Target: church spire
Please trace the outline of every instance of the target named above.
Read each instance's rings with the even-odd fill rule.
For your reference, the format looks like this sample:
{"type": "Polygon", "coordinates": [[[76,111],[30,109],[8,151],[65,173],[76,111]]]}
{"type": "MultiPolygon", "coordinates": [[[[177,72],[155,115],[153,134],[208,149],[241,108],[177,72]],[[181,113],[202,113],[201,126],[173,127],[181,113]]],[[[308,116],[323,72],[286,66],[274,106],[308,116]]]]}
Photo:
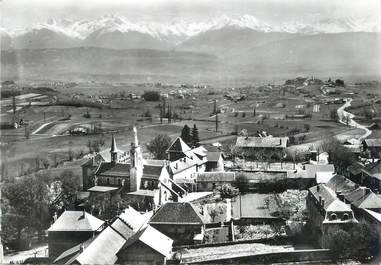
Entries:
{"type": "Polygon", "coordinates": [[[112,134],[111,150],[110,148],[111,158],[111,162],[115,163],[116,161],[117,163],[117,148],[115,138],[114,134],[113,136],[112,134]]]}

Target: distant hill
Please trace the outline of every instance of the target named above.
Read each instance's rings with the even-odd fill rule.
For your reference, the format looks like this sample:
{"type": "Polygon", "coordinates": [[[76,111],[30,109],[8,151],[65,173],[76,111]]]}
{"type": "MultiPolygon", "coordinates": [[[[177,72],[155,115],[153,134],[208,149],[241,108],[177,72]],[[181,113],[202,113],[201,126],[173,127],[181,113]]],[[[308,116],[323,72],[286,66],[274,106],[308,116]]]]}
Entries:
{"type": "Polygon", "coordinates": [[[286,39],[291,39],[300,36],[300,34],[296,34],[283,32],[267,32],[259,31],[247,28],[243,28],[232,26],[227,26],[219,29],[210,30],[189,38],[175,48],[178,50],[193,51],[211,53],[223,57],[230,55],[239,53],[245,50],[263,45],[270,42],[279,41],[286,39]]]}
{"type": "Polygon", "coordinates": [[[306,35],[293,38],[270,42],[262,45],[240,50],[233,56],[228,57],[225,61],[230,61],[232,65],[247,73],[253,72],[267,74],[287,73],[294,74],[303,74],[310,73],[319,74],[330,73],[347,75],[370,74],[381,74],[381,33],[367,33],[359,32],[357,33],[344,33],[330,34],[306,35]]]}
{"type": "Polygon", "coordinates": [[[142,49],[120,50],[104,48],[88,47],[81,47],[79,48],[57,49],[48,49],[12,50],[2,51],[1,58],[1,73],[3,77],[11,77],[19,74],[24,77],[55,78],[60,78],[67,74],[86,75],[137,75],[150,76],[163,75],[187,78],[197,75],[202,75],[213,71],[215,65],[218,65],[217,58],[212,55],[190,52],[184,52],[166,51],[142,49]]]}
{"type": "Polygon", "coordinates": [[[381,76],[381,34],[361,32],[320,34],[309,35],[286,33],[265,33],[248,29],[240,30],[231,27],[203,33],[170,50],[166,45],[166,41],[160,42],[155,39],[132,32],[125,33],[115,38],[121,41],[109,42],[104,39],[88,38],[88,45],[96,45],[111,46],[117,49],[94,47],[84,47],[64,48],[74,44],[55,35],[48,39],[52,42],[59,42],[63,48],[47,49],[31,49],[3,50],[1,56],[2,76],[10,78],[19,76],[37,78],[68,78],[80,76],[87,79],[93,75],[109,76],[108,80],[117,80],[124,81],[133,79],[144,80],[170,81],[187,82],[205,82],[216,79],[222,83],[233,82],[237,80],[246,80],[275,78],[284,77],[288,78],[297,75],[310,75],[351,77],[352,76],[381,76]],[[145,44],[139,45],[143,47],[159,47],[164,50],[152,49],[122,49],[138,45],[144,39],[145,44]],[[137,42],[128,42],[127,39],[135,39],[137,42]]]}

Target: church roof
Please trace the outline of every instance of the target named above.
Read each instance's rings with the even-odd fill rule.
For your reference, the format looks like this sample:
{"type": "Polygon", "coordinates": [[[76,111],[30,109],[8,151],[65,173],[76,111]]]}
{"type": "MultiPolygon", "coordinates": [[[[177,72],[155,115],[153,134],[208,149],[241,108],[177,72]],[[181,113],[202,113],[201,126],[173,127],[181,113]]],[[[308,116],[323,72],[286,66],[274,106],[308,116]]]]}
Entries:
{"type": "Polygon", "coordinates": [[[125,177],[130,175],[130,168],[131,168],[130,164],[120,163],[105,162],[101,162],[95,173],[95,175],[113,176],[118,177],[125,177]]]}
{"type": "Polygon", "coordinates": [[[48,230],[49,232],[66,231],[95,231],[99,229],[103,225],[104,221],[101,220],[84,211],[64,211],[61,215],[48,230]]]}
{"type": "Polygon", "coordinates": [[[191,148],[180,138],[182,137],[177,137],[175,140],[167,150],[169,152],[185,152],[191,150],[191,148]]]}

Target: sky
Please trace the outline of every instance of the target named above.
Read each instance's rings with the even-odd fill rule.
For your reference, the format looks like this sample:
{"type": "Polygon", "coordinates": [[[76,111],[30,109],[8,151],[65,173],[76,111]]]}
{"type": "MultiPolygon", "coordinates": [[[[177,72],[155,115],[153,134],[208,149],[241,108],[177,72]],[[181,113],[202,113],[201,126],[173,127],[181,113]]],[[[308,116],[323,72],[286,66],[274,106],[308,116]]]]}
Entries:
{"type": "Polygon", "coordinates": [[[363,18],[381,16],[381,0],[212,0],[87,0],[1,0],[1,26],[8,28],[26,27],[39,22],[46,22],[49,18],[60,19],[93,19],[101,16],[114,14],[124,16],[133,21],[149,21],[168,22],[182,20],[198,22],[204,22],[211,18],[223,15],[238,17],[248,13],[265,22],[278,23],[292,21],[317,20],[332,19],[350,17],[363,18]]]}

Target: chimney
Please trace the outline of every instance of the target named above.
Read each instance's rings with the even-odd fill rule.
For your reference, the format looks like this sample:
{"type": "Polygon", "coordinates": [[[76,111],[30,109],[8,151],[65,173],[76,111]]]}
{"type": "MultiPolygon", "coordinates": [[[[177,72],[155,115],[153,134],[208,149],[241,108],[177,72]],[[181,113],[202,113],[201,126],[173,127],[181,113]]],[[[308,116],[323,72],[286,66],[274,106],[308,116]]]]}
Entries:
{"type": "Polygon", "coordinates": [[[317,192],[320,192],[320,187],[321,186],[317,185],[317,192]]]}
{"type": "Polygon", "coordinates": [[[81,254],[84,250],[84,247],[83,242],[80,246],[80,252],[81,254]]]}
{"type": "Polygon", "coordinates": [[[322,198],[321,203],[322,208],[324,208],[325,200],[323,199],[322,198]]]}
{"type": "Polygon", "coordinates": [[[322,196],[319,195],[319,203],[321,206],[322,202],[322,196]]]}

